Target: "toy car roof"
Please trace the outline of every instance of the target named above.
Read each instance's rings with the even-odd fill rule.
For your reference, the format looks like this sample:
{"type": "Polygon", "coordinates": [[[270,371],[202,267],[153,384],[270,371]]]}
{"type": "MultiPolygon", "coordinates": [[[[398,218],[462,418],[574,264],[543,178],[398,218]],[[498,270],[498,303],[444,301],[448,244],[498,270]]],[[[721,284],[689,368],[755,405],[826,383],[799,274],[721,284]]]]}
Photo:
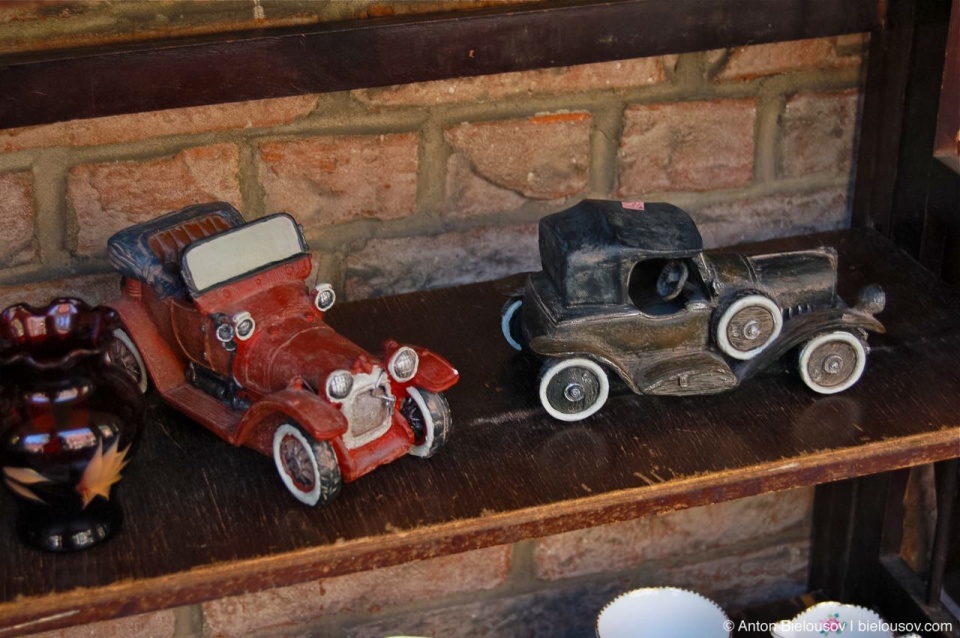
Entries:
{"type": "Polygon", "coordinates": [[[687,213],[673,205],[665,203],[634,204],[626,208],[618,201],[584,200],[569,209],[543,218],[539,225],[539,245],[543,269],[551,279],[567,305],[621,303],[625,298],[630,271],[636,262],[653,257],[677,257],[694,255],[703,249],[702,237],[687,213]]]}
{"type": "Polygon", "coordinates": [[[189,206],[163,215],[155,219],[129,227],[116,233],[108,239],[108,255],[113,266],[122,274],[151,285],[159,298],[174,296],[185,296],[186,288],[180,273],[180,255],[185,248],[194,242],[244,224],[244,220],[237,210],[224,201],[189,206]]]}

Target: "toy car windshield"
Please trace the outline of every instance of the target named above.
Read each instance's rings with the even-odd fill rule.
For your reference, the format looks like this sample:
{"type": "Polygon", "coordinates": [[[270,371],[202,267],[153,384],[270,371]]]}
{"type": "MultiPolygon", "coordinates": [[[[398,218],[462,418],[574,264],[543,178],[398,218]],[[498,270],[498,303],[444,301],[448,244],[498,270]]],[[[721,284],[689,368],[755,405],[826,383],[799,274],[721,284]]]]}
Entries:
{"type": "Polygon", "coordinates": [[[183,253],[181,271],[191,294],[196,295],[218,286],[303,254],[307,248],[297,224],[293,218],[285,214],[276,214],[232,229],[190,245],[183,253]]]}

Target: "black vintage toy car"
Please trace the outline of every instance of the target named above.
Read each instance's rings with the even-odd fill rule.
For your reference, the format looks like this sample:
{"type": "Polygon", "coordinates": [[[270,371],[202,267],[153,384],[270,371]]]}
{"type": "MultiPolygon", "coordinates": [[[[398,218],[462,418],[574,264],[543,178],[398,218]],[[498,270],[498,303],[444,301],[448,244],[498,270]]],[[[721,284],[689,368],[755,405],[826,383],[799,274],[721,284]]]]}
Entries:
{"type": "Polygon", "coordinates": [[[545,357],[539,381],[540,400],[549,414],[563,421],[576,421],[600,410],[609,395],[609,375],[616,375],[635,393],[665,395],[715,394],[732,388],[797,348],[799,373],[806,384],[818,393],[831,394],[847,389],[858,381],[865,367],[867,331],[883,332],[884,328],[874,316],[882,310],[886,299],[878,285],[864,287],[855,306],[849,308],[836,293],[837,251],[827,248],[749,257],[735,253],[704,255],[701,236],[688,214],[671,204],[585,200],[568,210],[545,217],[539,224],[539,245],[543,271],[528,275],[522,292],[517,290],[502,309],[501,332],[512,347],[545,357]]]}

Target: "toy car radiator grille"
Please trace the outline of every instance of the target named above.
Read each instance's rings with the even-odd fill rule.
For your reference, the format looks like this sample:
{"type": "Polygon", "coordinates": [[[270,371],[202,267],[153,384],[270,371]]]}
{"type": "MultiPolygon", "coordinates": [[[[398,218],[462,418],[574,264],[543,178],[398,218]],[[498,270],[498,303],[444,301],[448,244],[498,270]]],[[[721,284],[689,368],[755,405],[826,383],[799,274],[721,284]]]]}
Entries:
{"type": "Polygon", "coordinates": [[[792,307],[788,307],[783,310],[784,319],[790,319],[811,311],[813,307],[809,304],[799,304],[792,307]]]}
{"type": "Polygon", "coordinates": [[[348,449],[359,447],[380,437],[390,427],[395,398],[391,393],[387,376],[382,370],[375,368],[370,374],[355,374],[352,393],[342,402],[342,411],[349,423],[349,430],[344,436],[344,443],[348,449]]]}

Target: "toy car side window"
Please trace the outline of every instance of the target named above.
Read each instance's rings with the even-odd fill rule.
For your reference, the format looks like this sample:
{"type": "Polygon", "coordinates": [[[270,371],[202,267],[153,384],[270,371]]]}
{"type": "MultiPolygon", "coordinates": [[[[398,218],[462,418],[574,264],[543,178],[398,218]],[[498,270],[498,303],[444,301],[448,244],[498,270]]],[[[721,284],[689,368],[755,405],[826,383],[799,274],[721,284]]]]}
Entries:
{"type": "Polygon", "coordinates": [[[688,259],[664,258],[651,258],[637,262],[631,271],[628,285],[629,297],[632,303],[642,312],[649,315],[665,315],[683,311],[687,302],[694,300],[701,300],[705,298],[702,281],[697,267],[688,259]]]}

